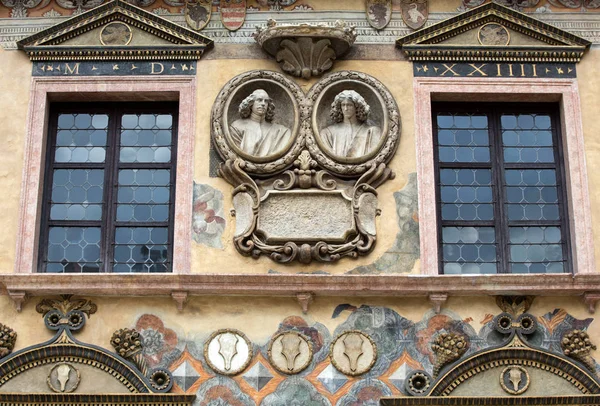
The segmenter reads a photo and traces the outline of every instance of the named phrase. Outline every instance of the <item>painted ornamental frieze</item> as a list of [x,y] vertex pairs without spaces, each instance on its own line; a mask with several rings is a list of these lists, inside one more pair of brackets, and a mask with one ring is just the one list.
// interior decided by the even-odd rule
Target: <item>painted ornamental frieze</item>
[[397,106],[389,91],[377,80],[360,72],[342,71],[326,76],[314,85],[306,96],[298,85],[277,72],[265,71],[251,71],[231,79],[221,91],[214,104],[211,121],[213,141],[224,161],[218,173],[234,186],[233,194],[236,222],[234,244],[241,254],[256,257],[266,255],[275,261],[284,263],[295,261],[306,263],[313,261],[332,262],[344,257],[355,257],[372,252],[376,239],[375,219],[379,213],[376,188],[395,175],[387,165],[397,147],[400,134],[400,119]]

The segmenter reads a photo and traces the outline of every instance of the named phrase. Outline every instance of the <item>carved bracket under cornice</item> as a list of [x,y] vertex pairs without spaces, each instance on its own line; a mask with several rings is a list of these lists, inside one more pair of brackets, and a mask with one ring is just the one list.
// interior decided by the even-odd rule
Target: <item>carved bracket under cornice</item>
[[291,75],[307,79],[313,76],[320,76],[331,68],[335,59],[347,52],[356,39],[355,27],[347,25],[339,20],[332,26],[325,24],[312,25],[308,24],[292,25],[277,25],[276,20],[269,19],[266,27],[257,26],[257,30],[254,36],[256,40],[266,52],[275,57],[280,64],[283,71]]

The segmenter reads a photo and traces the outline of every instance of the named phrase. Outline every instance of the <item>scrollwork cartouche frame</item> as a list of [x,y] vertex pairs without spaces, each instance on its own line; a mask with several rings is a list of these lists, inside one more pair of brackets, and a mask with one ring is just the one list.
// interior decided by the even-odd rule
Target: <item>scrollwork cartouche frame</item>
[[[328,75],[312,87],[306,96],[298,85],[277,72],[267,71],[249,71],[233,78],[225,85],[217,97],[212,111],[211,124],[213,141],[219,153],[225,160],[217,173],[235,187],[232,196],[235,209],[232,213],[236,216],[236,228],[233,239],[235,248],[243,255],[257,258],[265,254],[276,262],[287,263],[294,261],[309,263],[314,260],[321,262],[332,262],[344,257],[356,258],[360,255],[366,255],[373,250],[376,239],[375,217],[380,213],[377,207],[376,188],[395,175],[387,165],[398,145],[401,127],[398,107],[391,94],[380,81],[364,73],[352,71],[341,71]],[[243,85],[261,80],[271,83],[275,82],[287,88],[295,99],[295,105],[298,109],[298,133],[292,136],[293,141],[284,151],[271,157],[253,157],[239,151],[227,134],[225,126],[228,122],[226,118],[232,98]],[[260,205],[268,196],[268,190],[295,192],[301,189],[310,189],[317,192],[339,191],[351,202],[352,226],[344,241],[324,235],[269,242],[258,230]],[[334,85],[338,86],[347,82],[350,90],[358,83],[362,89],[369,89],[381,104],[383,139],[373,151],[363,157],[353,158],[336,157],[323,151],[323,146],[315,137],[319,130],[313,117],[316,102],[321,100],[320,96]]]

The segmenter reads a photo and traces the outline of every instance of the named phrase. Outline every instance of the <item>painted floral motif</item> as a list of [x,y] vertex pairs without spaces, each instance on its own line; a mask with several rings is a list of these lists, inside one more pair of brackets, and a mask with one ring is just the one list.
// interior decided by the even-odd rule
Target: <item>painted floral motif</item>
[[165,354],[170,352],[175,349],[178,343],[178,337],[174,331],[165,327],[161,319],[156,316],[149,314],[145,314],[139,318],[134,328],[142,335],[143,353],[150,367],[154,367],[160,365]]
[[223,212],[223,193],[206,184],[194,184],[193,197],[193,215],[192,226],[193,240],[198,243],[214,248],[223,248],[221,238],[226,224]]
[[375,380],[363,380],[355,384],[348,393],[337,402],[335,406],[378,406],[380,398],[386,396],[391,396],[392,392],[386,385],[379,381]]

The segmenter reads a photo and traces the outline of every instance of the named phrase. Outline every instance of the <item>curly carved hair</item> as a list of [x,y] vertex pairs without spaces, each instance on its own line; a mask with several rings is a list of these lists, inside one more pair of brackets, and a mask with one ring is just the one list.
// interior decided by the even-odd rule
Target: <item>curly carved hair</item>
[[[257,89],[243,100],[240,104],[238,110],[241,118],[245,119],[251,116],[252,108],[254,102],[257,97],[256,93],[260,91],[267,93],[262,89]],[[271,98],[269,98],[267,110],[265,116],[265,121],[270,122],[273,120],[275,113],[275,106]]]
[[343,121],[343,114],[341,108],[341,104],[342,100],[347,99],[353,102],[356,109],[356,116],[359,122],[364,122],[367,120],[370,113],[370,107],[362,96],[357,92],[353,90],[345,90],[336,95],[331,106],[330,117],[334,123],[339,123]]

